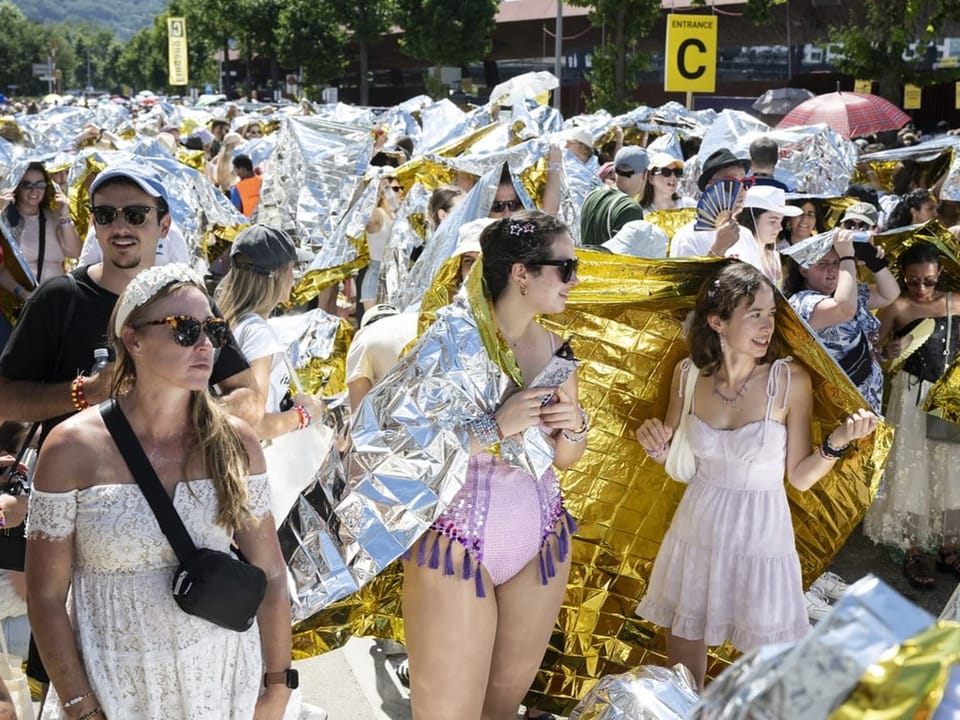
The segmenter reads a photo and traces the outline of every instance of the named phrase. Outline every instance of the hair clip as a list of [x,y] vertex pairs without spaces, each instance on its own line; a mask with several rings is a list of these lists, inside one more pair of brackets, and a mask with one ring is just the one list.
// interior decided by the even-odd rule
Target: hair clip
[[712,300],[716,299],[717,294],[720,286],[720,279],[716,278],[712,283],[713,287],[708,290],[706,294],[708,299]]
[[511,223],[509,231],[510,235],[517,236],[532,234],[537,231],[537,227],[535,223],[531,222],[527,222],[523,223]]

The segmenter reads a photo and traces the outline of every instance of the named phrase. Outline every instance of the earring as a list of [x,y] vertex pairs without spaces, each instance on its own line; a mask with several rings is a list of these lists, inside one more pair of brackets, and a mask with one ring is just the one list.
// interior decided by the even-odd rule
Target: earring
[[527,295],[527,289],[525,285],[521,284],[520,287],[520,292],[523,296]]
[[718,333],[721,350],[723,352],[725,352],[725,341],[723,336]]

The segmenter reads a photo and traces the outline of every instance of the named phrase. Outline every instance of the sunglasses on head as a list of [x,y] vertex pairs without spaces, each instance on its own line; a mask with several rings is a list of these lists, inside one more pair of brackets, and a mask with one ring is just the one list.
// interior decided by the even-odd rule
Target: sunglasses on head
[[159,210],[156,206],[136,205],[131,205],[120,208],[109,206],[92,206],[91,211],[94,222],[98,225],[105,226],[111,225],[116,221],[118,214],[122,212],[126,223],[132,226],[138,226],[143,225],[146,221],[148,213],[152,210]]
[[666,177],[674,176],[678,178],[683,178],[683,168],[668,168],[656,168],[652,170],[652,174],[656,175],[660,175]]
[[513,199],[511,200],[494,200],[491,206],[491,212],[498,213],[509,211],[513,212],[519,210],[523,207],[522,202],[518,199]]
[[48,186],[48,182],[40,180],[42,181],[29,182],[31,181],[23,181],[19,184],[19,188],[24,191],[37,190],[45,190]]
[[868,223],[857,221],[849,220],[842,223],[842,228],[847,230],[868,231],[872,228]]
[[528,264],[538,266],[554,266],[559,268],[560,274],[560,278],[563,283],[569,283],[573,276],[578,270],[579,262],[579,258],[569,258],[561,260],[540,260]]
[[205,333],[214,348],[221,348],[229,342],[230,336],[229,325],[225,319],[214,317],[201,321],[191,316],[183,315],[175,315],[156,320],[143,322],[135,325],[135,329],[147,326],[168,325],[172,328],[174,341],[179,345],[185,347],[192,347],[199,339],[201,330]]
[[929,288],[935,287],[938,283],[938,279],[928,278],[921,279],[919,278],[909,278],[904,281],[907,286],[914,287],[919,287],[921,286]]

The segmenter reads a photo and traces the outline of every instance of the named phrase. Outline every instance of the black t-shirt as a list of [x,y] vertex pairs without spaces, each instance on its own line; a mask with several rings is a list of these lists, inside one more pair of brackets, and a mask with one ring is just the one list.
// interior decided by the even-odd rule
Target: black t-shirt
[[[88,372],[94,362],[93,351],[99,347],[106,347],[109,319],[119,296],[98,285],[90,277],[86,266],[73,271],[74,283],[66,276],[55,277],[43,283],[24,308],[0,359],[0,377],[12,380],[58,383],[70,381],[79,374]],[[248,368],[248,364],[233,339],[218,352],[210,380],[213,385]],[[44,437],[57,424],[74,413],[70,413],[44,422]],[[76,299],[73,305],[72,317],[68,318],[71,296],[75,293]]]

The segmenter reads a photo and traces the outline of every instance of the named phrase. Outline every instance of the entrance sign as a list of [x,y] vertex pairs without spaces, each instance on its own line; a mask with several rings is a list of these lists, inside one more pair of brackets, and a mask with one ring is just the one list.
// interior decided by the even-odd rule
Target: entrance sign
[[668,14],[665,50],[665,66],[664,89],[668,92],[687,92],[714,93],[716,88],[718,17],[710,15]]

